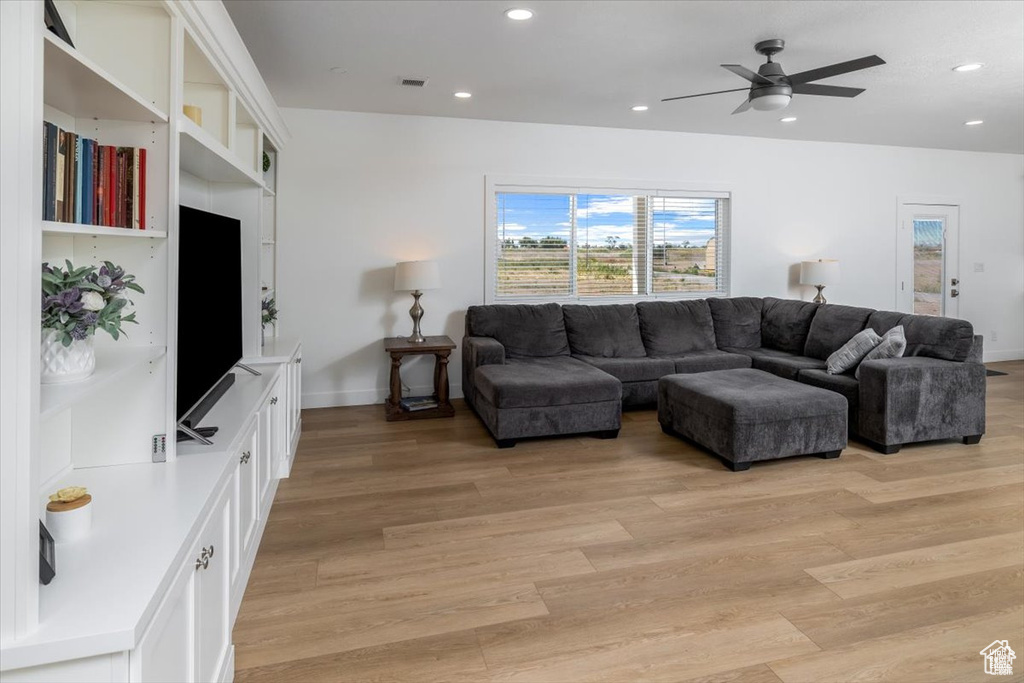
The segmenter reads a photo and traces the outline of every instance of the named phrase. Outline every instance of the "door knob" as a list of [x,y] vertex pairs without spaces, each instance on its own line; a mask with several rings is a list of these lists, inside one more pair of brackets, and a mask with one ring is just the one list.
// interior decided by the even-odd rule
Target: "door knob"
[[959,296],[959,291],[955,288],[950,291],[950,297],[955,298]]
[[951,286],[955,287],[958,286],[959,282],[959,279],[957,278],[952,278],[951,281]]

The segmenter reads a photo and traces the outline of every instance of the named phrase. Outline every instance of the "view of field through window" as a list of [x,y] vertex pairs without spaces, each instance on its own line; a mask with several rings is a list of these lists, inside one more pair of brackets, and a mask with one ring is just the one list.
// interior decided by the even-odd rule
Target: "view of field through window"
[[944,222],[939,218],[929,220],[914,220],[914,313],[926,315],[942,315],[942,290],[943,268]]
[[721,291],[718,262],[724,199],[635,195],[557,194],[497,192],[496,197],[496,296],[505,298],[629,296],[676,292],[689,293]]

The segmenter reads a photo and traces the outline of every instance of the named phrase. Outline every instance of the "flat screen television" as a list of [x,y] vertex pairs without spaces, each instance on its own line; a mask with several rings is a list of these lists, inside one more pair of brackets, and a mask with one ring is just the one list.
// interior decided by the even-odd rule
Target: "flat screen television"
[[179,424],[207,436],[198,424],[213,405],[231,385],[235,377],[231,370],[242,359],[242,265],[241,222],[237,219],[187,207],[181,205],[179,224],[179,259],[178,276],[176,414]]

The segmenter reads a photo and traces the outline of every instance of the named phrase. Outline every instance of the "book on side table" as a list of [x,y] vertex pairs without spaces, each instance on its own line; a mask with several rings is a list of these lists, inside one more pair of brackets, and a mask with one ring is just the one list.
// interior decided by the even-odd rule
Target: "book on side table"
[[404,410],[412,412],[437,408],[439,404],[438,400],[433,396],[411,396],[403,398],[400,402],[400,406]]

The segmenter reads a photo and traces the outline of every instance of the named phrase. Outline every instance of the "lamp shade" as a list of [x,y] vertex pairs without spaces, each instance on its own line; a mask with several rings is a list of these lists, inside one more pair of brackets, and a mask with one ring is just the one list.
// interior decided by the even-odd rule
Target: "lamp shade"
[[441,284],[438,264],[434,261],[409,261],[396,263],[394,289],[398,291],[413,291],[440,288]]
[[815,261],[805,261],[801,263],[800,279],[800,283],[806,285],[821,285],[825,286],[838,284],[840,279],[840,266],[838,260],[830,259],[820,259]]

